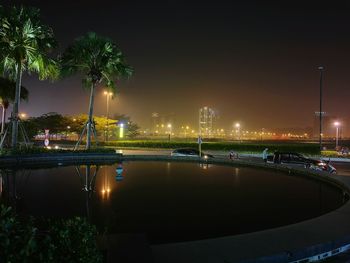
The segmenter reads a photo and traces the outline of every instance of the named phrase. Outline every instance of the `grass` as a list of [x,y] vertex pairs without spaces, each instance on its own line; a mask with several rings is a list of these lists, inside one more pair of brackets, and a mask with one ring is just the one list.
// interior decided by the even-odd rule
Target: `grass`
[[[25,148],[13,150],[9,149],[0,151],[0,156],[31,154],[36,154],[71,153],[114,153],[116,148],[123,148],[166,149],[189,148],[198,148],[198,145],[195,139],[189,139],[183,140],[174,139],[169,142],[165,140],[151,140],[147,139],[143,140],[128,140],[103,142],[99,142],[99,147],[93,147],[90,151],[82,150],[75,151],[67,149],[48,149],[36,146],[28,149]],[[218,141],[206,141],[202,145],[202,151],[211,150],[226,151],[228,152],[232,150],[241,153],[261,153],[267,147],[270,153],[277,151],[283,151],[296,152],[311,156],[320,155],[328,157],[340,157],[336,151],[332,150],[323,151],[320,154],[318,143],[299,141],[244,141],[240,142]],[[54,141],[53,144],[56,144],[74,147],[75,141]]]
[[[214,150],[229,151],[233,150],[238,152],[255,153],[261,153],[266,147],[269,148],[269,152],[278,151],[286,151],[297,152],[312,155],[317,155],[321,153],[317,144],[308,143],[275,143],[270,141],[265,143],[247,142],[206,142],[202,143],[202,150]],[[103,143],[103,145],[113,147],[126,147],[149,148],[161,148],[165,149],[188,148],[198,148],[198,144],[196,142],[172,141],[168,142],[166,141],[144,140],[136,140],[132,141],[110,141],[106,143]]]

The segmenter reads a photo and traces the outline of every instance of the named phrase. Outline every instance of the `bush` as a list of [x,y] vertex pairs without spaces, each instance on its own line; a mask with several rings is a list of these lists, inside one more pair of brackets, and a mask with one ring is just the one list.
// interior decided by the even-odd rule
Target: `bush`
[[92,148],[88,150],[80,150],[62,149],[63,148],[57,149],[49,149],[42,147],[29,147],[31,148],[21,147],[23,148],[7,149],[2,149],[0,152],[0,156],[9,156],[39,154],[47,154],[68,153],[114,153],[116,152],[112,149],[105,148],[101,147],[96,148]]
[[[100,252],[97,248],[96,240],[97,232],[96,228],[88,223],[85,219],[76,217],[76,218],[65,220],[45,220],[39,223],[32,218],[26,220],[18,218],[11,208],[3,206],[0,207],[0,256],[1,262],[87,262],[89,263],[102,262],[102,256]],[[36,225],[46,226],[42,229],[39,229]]]
[[50,222],[50,227],[48,232],[50,239],[50,243],[53,247],[53,257],[55,262],[102,262],[102,257],[97,248],[96,241],[97,232],[96,227],[90,224],[83,218],[76,217],[72,219],[53,221]]

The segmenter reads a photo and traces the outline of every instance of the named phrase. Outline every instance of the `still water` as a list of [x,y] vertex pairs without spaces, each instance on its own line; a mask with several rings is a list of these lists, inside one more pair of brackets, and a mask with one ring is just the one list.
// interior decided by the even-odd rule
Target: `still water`
[[97,225],[100,230],[115,234],[123,233],[144,235],[151,244],[203,239],[251,232],[299,222],[326,213],[339,207],[343,202],[342,192],[336,188],[320,182],[278,172],[242,167],[234,167],[193,163],[136,161],[110,165],[85,165],[27,170],[1,170],[0,187],[0,201],[16,207],[18,213],[40,217],[66,218],[76,216],[88,217],[91,222]]

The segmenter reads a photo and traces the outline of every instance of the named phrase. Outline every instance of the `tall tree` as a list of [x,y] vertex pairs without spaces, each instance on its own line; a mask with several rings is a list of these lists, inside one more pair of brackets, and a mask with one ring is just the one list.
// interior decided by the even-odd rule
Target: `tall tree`
[[108,38],[98,36],[95,32],[90,32],[85,35],[75,40],[73,44],[65,50],[61,58],[61,67],[62,76],[68,76],[78,73],[82,73],[84,76],[83,81],[83,87],[90,89],[90,99],[89,104],[88,119],[85,127],[83,128],[87,130],[86,143],[86,149],[91,148],[91,137],[93,125],[93,117],[94,95],[96,87],[100,83],[107,87],[111,92],[116,93],[116,85],[115,83],[120,77],[131,76],[133,71],[131,67],[126,64],[122,53],[118,47]]
[[[9,106],[10,103],[13,103],[15,96],[16,83],[13,81],[6,78],[0,77],[0,104],[3,108],[2,115],[1,133],[0,134],[3,135],[4,131],[4,126],[6,114],[6,111]],[[21,90],[20,94],[22,100],[27,100],[28,98],[28,90],[22,86],[21,85]]]
[[54,60],[48,57],[49,52],[55,47],[57,43],[51,28],[41,23],[39,9],[33,8],[22,7],[14,7],[7,9],[0,7],[0,72],[7,74],[16,81],[16,88],[13,108],[12,133],[11,147],[16,147],[18,134],[18,117],[22,77],[23,72],[37,72],[40,80],[50,78],[54,79],[59,75],[57,64]]

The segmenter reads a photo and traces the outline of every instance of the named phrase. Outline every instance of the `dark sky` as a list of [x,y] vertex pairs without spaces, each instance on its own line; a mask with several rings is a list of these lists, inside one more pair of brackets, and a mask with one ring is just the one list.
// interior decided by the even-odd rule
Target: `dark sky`
[[[19,4],[40,7],[43,21],[52,27],[60,44],[59,51],[63,51],[75,38],[89,31],[112,38],[125,54],[127,62],[135,68],[135,73],[131,80],[120,83],[118,98],[111,103],[111,111],[130,115],[135,121],[143,126],[149,126],[151,113],[156,112],[163,114],[174,113],[179,124],[188,123],[197,127],[198,109],[202,106],[209,106],[218,110],[222,127],[227,129],[234,121],[241,121],[245,127],[251,129],[265,127],[299,127],[312,126],[314,115],[319,106],[319,73],[316,66],[323,63],[326,67],[324,93],[324,109],[328,114],[350,119],[348,107],[350,75],[350,4],[342,4],[338,1],[310,4],[287,1],[271,4],[265,1],[175,1],[76,1],[1,1],[4,5]],[[34,116],[53,111],[65,114],[87,113],[89,94],[81,88],[79,76],[52,83],[36,81],[36,76],[25,77],[23,84],[30,90],[30,101],[21,105],[21,109]],[[101,88],[96,95],[96,114],[104,114],[106,104]]]

